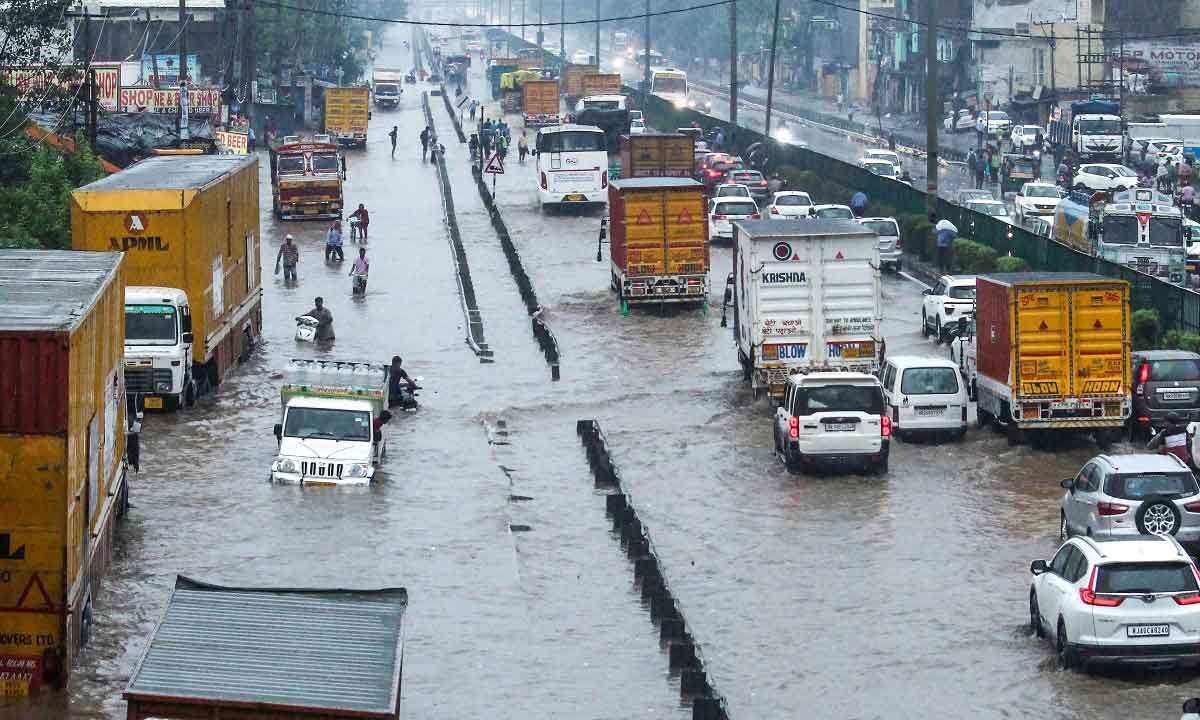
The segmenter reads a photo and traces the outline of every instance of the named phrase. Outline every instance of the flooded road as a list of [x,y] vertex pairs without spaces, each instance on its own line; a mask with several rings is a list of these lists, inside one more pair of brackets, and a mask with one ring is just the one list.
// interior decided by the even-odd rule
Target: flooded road
[[[346,201],[371,209],[371,281],[365,299],[351,299],[347,265],[326,265],[321,258],[324,223],[279,223],[270,214],[269,176],[261,157],[265,346],[196,410],[146,420],[140,473],[97,609],[95,631],[64,697],[3,704],[4,717],[123,719],[120,695],[161,613],[176,572],[213,583],[275,586],[408,587],[410,599],[402,709],[407,718],[552,717],[574,718],[689,717],[622,553],[614,541],[575,434],[575,420],[597,417],[706,659],[707,669],[735,718],[1112,718],[1174,718],[1181,701],[1198,690],[1193,676],[1095,676],[1057,671],[1048,645],[1033,639],[1027,628],[1028,563],[1056,548],[1058,482],[1098,451],[1089,441],[1051,453],[1008,447],[1002,436],[974,429],[956,445],[894,443],[887,476],[790,475],[772,455],[769,406],[743,386],[729,329],[720,327],[720,293],[731,264],[729,248],[714,246],[708,309],[622,315],[609,288],[608,250],[595,262],[600,213],[547,214],[538,209],[532,166],[511,161],[496,185],[502,210],[562,350],[562,381],[552,383],[440,98],[431,98],[434,122],[445,144],[456,206],[494,364],[481,364],[468,347],[434,168],[421,160],[417,136],[424,123],[415,86],[406,86],[400,111],[375,111],[367,150],[350,152]],[[289,357],[320,355],[383,362],[400,353],[411,374],[425,376],[421,410],[394,419],[383,474],[370,489],[311,489],[269,484],[280,372]],[[885,279],[885,335],[891,353],[942,355],[945,351],[918,333],[920,286],[890,275]],[[317,294],[331,307],[338,339],[329,352],[294,343],[292,318],[308,310]],[[283,234],[292,232],[302,248],[298,288],[269,275]],[[410,67],[401,45],[409,32],[393,31],[379,62]],[[395,124],[401,140],[393,161],[386,133]],[[482,70],[474,67],[471,91],[484,95]]]

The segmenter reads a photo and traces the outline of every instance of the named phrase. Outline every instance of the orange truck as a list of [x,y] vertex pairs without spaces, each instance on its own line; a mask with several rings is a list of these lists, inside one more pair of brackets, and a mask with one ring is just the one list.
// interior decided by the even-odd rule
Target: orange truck
[[568,64],[564,65],[561,75],[561,94],[566,96],[570,100],[580,98],[589,93],[584,92],[583,78],[589,74],[594,74],[598,72],[600,66],[592,64]]
[[644,303],[703,303],[707,296],[709,263],[708,228],[703,184],[689,178],[648,177],[614,180],[609,185],[609,217],[611,272],[611,283],[625,305]]
[[559,84],[557,80],[526,80],[522,87],[522,108],[524,124],[531,127],[559,124],[561,119],[559,91]]
[[621,95],[621,78],[620,74],[592,72],[581,76],[581,91],[579,95],[583,97],[602,95]]
[[125,253],[45,250],[0,250],[0,292],[5,309],[0,321],[0,499],[0,696],[22,696],[65,686],[73,662],[92,633],[93,604],[110,558],[116,525],[128,506],[128,458],[136,465],[134,437],[127,425],[123,370]]
[[327,137],[320,141],[307,141],[289,136],[281,143],[270,148],[270,157],[273,209],[279,219],[328,218],[340,218],[344,209],[339,147]]
[[657,133],[653,134],[627,135],[621,137],[621,178],[659,177],[693,178],[695,161],[694,157],[695,139],[689,135],[679,134]]

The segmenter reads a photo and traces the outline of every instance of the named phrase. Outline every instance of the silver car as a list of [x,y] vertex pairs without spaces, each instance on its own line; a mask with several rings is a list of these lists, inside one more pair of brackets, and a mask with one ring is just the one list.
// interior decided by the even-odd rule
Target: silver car
[[1100,539],[1129,537],[1144,534],[1171,534],[1182,544],[1195,546],[1200,540],[1200,487],[1188,467],[1173,454],[1132,454],[1116,456],[1100,455],[1086,463],[1078,474],[1060,482],[1065,491],[1062,499],[1060,518],[1060,536],[1065,539],[1075,535],[1085,535]]
[[903,250],[898,225],[895,219],[888,217],[876,217],[874,218],[863,218],[859,220],[861,224],[875,231],[879,236],[878,244],[880,263],[882,267],[891,266],[896,273],[901,270]]

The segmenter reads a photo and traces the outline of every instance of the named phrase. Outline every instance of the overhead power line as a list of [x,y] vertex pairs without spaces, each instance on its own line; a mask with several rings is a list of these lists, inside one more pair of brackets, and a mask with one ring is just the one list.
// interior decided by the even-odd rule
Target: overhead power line
[[714,0],[710,2],[681,8],[664,10],[650,13],[642,13],[596,19],[531,23],[495,23],[435,22],[377,17],[304,7],[267,0],[256,0],[254,5],[271,8],[278,8],[297,12],[376,22],[416,26],[479,28],[538,27],[557,27],[563,25],[589,25],[597,23],[642,19],[683,13],[733,4],[736,0]]

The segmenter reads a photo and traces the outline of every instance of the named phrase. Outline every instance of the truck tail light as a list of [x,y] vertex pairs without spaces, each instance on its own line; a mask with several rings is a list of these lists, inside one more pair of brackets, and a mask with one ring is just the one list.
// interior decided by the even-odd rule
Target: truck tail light
[[1097,507],[1098,511],[1101,516],[1114,516],[1123,514],[1128,511],[1129,507],[1123,504],[1107,502],[1100,502]]
[[892,418],[886,415],[881,415],[881,437],[887,438],[891,436],[892,422]]
[[799,421],[797,417],[793,416],[788,419],[789,433],[789,437],[794,439],[799,437]]
[[1149,363],[1143,363],[1139,368],[1137,381],[1136,394],[1140,395],[1144,394],[1144,385],[1150,378],[1151,368]]
[[540,175],[540,183],[541,189],[546,190],[548,189],[548,179],[546,173],[542,172]]
[[1088,586],[1079,590],[1080,598],[1085,604],[1103,607],[1116,607],[1122,604],[1124,598],[1120,596],[1098,595],[1095,592],[1095,585],[1098,568],[1093,566],[1089,581]]

